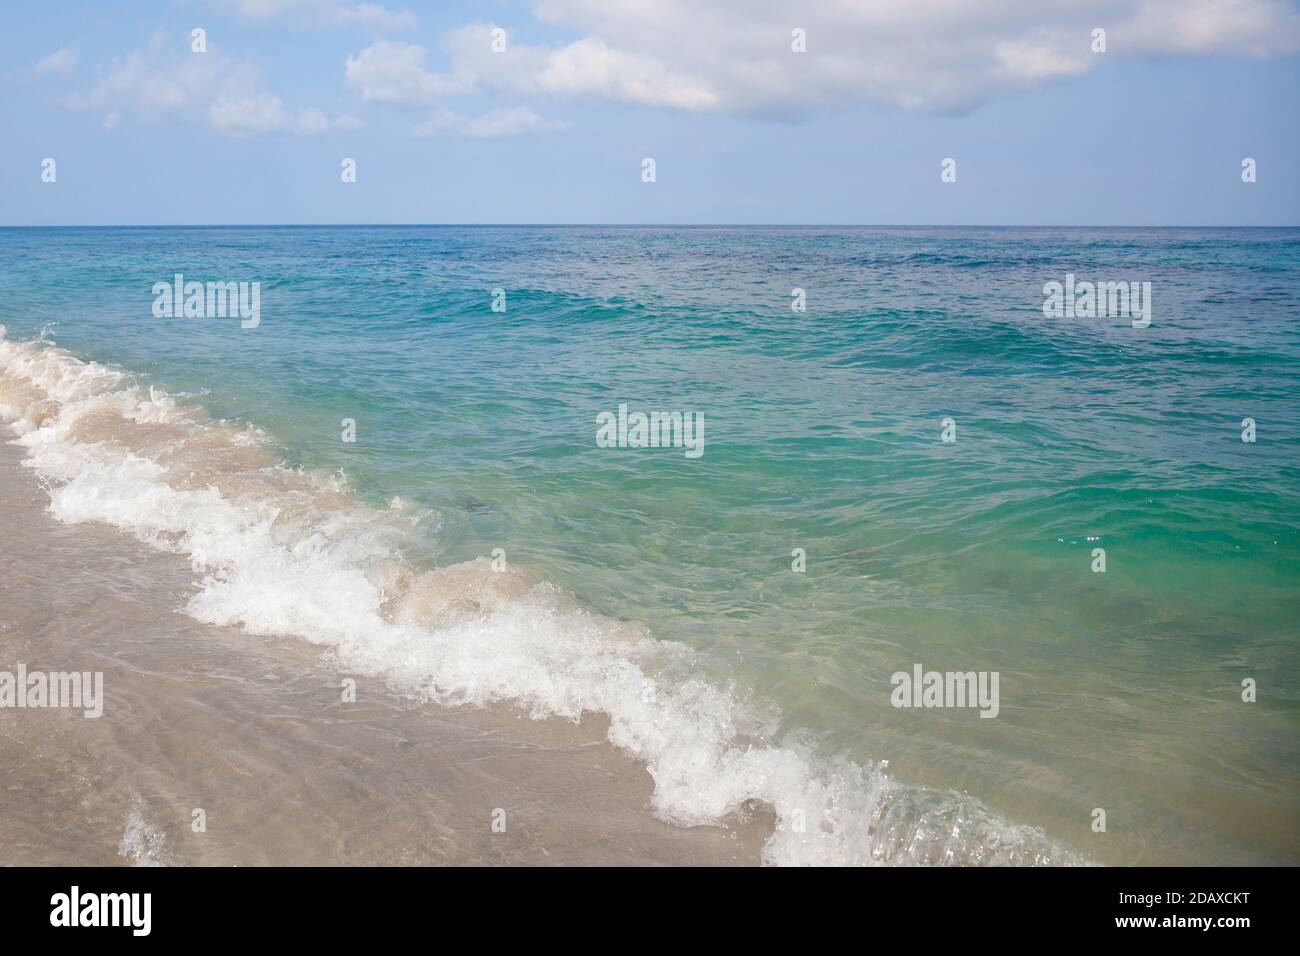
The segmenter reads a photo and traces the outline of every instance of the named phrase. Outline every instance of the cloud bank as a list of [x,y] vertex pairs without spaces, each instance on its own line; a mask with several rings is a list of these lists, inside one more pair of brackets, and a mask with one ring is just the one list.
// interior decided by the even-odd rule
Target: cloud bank
[[[538,20],[579,34],[574,41],[549,47],[509,41],[504,52],[492,51],[492,24],[474,23],[446,34],[438,47],[448,64],[441,72],[426,67],[427,50],[420,45],[378,42],[347,61],[346,81],[366,99],[425,106],[449,96],[474,92],[543,97],[584,96],[622,104],[770,118],[795,118],[865,104],[935,112],[966,112],[999,95],[1086,73],[1107,61],[1172,55],[1262,57],[1300,53],[1300,15],[1282,0],[1101,0],[1084,10],[1069,0],[983,0],[977,4],[944,0],[805,0],[798,4],[768,0],[539,0],[534,8]],[[1093,50],[1093,29],[1106,30],[1106,53]],[[795,52],[795,30],[802,31],[804,52]]]

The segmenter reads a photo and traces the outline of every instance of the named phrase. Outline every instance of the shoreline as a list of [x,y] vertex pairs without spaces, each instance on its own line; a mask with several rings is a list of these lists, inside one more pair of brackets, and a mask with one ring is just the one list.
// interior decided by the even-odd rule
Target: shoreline
[[[649,808],[652,780],[643,766],[604,741],[604,718],[531,720],[510,708],[455,709],[403,699],[372,678],[357,677],[357,702],[342,703],[341,679],[320,650],[298,640],[250,636],[237,628],[199,623],[180,610],[196,585],[186,558],[156,551],[115,529],[98,523],[60,524],[47,511],[48,500],[6,426],[0,426],[0,512],[7,532],[0,544],[0,661],[7,669],[103,671],[106,702],[102,719],[85,719],[80,711],[0,709],[0,865],[429,865],[755,865],[772,822],[769,813],[731,827],[680,828],[657,820]],[[195,809],[203,809],[207,832],[193,832]],[[505,810],[505,833],[491,828],[497,810]]]
[[[415,833],[386,852],[365,852],[371,862],[479,862],[484,856],[447,837],[449,847],[409,856],[421,833],[488,812],[495,835],[518,770],[481,759],[482,732],[501,732],[514,760],[536,755],[536,786],[552,799],[527,811],[538,820],[563,807],[537,848],[548,863],[550,846],[582,832],[594,812],[606,837],[621,842],[613,857],[633,863],[655,862],[640,845],[648,817],[670,832],[724,834],[700,859],[783,865],[1087,865],[1087,857],[1032,823],[1014,823],[964,791],[898,781],[880,763],[820,755],[800,735],[777,740],[770,713],[743,700],[730,683],[702,680],[689,644],[656,640],[635,622],[593,613],[562,588],[481,559],[423,569],[406,561],[401,550],[421,516],[403,502],[376,509],[350,494],[341,476],[284,466],[267,433],[185,405],[119,367],[85,361],[51,343],[4,343],[0,398],[32,466],[29,505],[63,536],[32,571],[28,552],[10,556],[33,585],[15,609],[54,605],[66,583],[91,575],[102,599],[91,608],[47,612],[71,632],[50,637],[81,653],[110,634],[149,634],[167,622],[167,640],[151,640],[115,679],[190,680],[174,716],[158,717],[148,700],[137,708],[161,727],[134,725],[111,741],[141,778],[153,774],[155,758],[179,724],[190,738],[167,752],[200,752],[210,744],[191,706],[195,694],[215,694],[219,702],[198,714],[229,734],[225,762],[253,780],[269,766],[279,793],[302,803],[304,789],[347,836],[372,830],[371,842],[384,843],[392,826],[410,822],[402,801],[446,799]],[[376,763],[383,776],[358,775],[379,749],[428,739],[429,702],[452,707],[455,739],[437,755],[487,772],[487,777],[410,769],[400,759]],[[115,819],[130,841],[147,843],[144,863],[166,855],[150,848],[157,813],[138,786],[128,785]],[[358,707],[340,693],[340,677],[385,695],[376,727],[350,727]],[[291,747],[261,734],[217,720],[229,715],[289,719]],[[298,843],[276,850],[282,830],[249,842],[266,860],[297,859]],[[594,810],[583,805],[591,772],[614,786]],[[79,656],[60,667],[24,659],[27,670],[96,671]],[[160,786],[168,806],[188,799],[195,817],[209,808]],[[568,853],[558,863],[605,859],[600,851]],[[422,713],[410,729],[394,730],[408,710]],[[380,820],[356,807],[359,799],[380,806]],[[133,545],[132,559],[123,563],[121,531]],[[125,591],[116,577],[124,565],[134,576]],[[209,780],[201,793],[223,792],[227,782]],[[326,860],[360,863],[353,850]],[[239,807],[266,799],[254,788]]]

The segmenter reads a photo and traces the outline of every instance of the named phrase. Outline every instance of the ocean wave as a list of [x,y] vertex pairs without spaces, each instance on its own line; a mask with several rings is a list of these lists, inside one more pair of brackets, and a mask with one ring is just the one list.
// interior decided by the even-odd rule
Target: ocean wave
[[768,864],[1080,864],[1083,858],[1039,829],[1006,821],[966,794],[904,785],[886,772],[886,766],[825,757],[797,739],[774,740],[771,709],[755,705],[735,689],[695,677],[694,653],[683,644],[654,639],[644,628],[591,612],[564,590],[518,571],[496,571],[485,558],[440,568],[421,568],[405,556],[425,515],[396,500],[387,510],[369,506],[350,493],[344,478],[285,466],[265,432],[220,421],[119,369],[81,360],[47,341],[11,342],[0,325],[0,416],[10,422],[50,495],[50,511],[60,522],[106,522],[157,548],[188,556],[201,584],[185,610],[199,621],[242,628],[249,634],[295,636],[326,648],[342,670],[380,678],[401,695],[445,705],[513,704],[536,718],[605,715],[609,742],[642,762],[654,781],[652,808],[659,818],[681,826],[723,826],[765,807],[777,821],[762,853]]

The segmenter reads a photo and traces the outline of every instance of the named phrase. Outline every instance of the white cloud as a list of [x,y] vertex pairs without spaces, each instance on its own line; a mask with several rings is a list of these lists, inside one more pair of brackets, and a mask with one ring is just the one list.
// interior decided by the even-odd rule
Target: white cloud
[[1138,7],[1124,24],[1125,36],[1139,50],[1162,53],[1195,54],[1225,54],[1250,57],[1263,57],[1300,51],[1300,14],[1280,0],[1145,0],[1125,5]]
[[465,136],[479,138],[496,138],[550,133],[570,129],[573,124],[563,121],[550,121],[544,119],[525,106],[492,111],[479,117],[465,119],[446,109],[441,109],[426,120],[411,129],[414,134],[424,136],[458,133]]
[[441,108],[425,120],[412,127],[411,132],[419,136],[431,136],[455,133],[463,126],[464,122],[463,118],[445,108]]
[[279,96],[263,93],[241,97],[220,93],[208,108],[209,124],[218,131],[235,136],[284,131],[289,128],[291,120]]
[[200,109],[215,96],[221,87],[245,87],[253,85],[251,75],[215,51],[201,55],[188,53],[170,58],[160,55],[157,44],[152,42],[148,50],[135,52],[113,62],[108,71],[88,93],[68,97],[68,105],[89,109],[133,109],[139,112],[158,114]]
[[587,37],[556,49],[511,43],[506,53],[492,53],[490,46],[491,24],[471,24],[448,36],[443,46],[451,55],[457,73],[462,77],[473,77],[481,87],[527,94],[594,96],[622,103],[697,111],[714,109],[720,106],[718,96],[694,70],[672,70],[654,53],[613,49],[602,37]]
[[240,98],[222,94],[208,107],[208,121],[213,128],[227,135],[237,137],[284,132],[307,136],[320,135],[329,131],[331,125],[326,114],[318,108],[305,108],[293,116],[277,95],[262,93]]
[[695,110],[713,109],[718,105],[716,95],[696,81],[672,74],[662,63],[650,56],[613,50],[598,38],[585,38],[555,50],[512,43],[505,54],[491,52],[491,24],[470,24],[445,36],[442,47],[453,63],[450,72],[431,72],[425,65],[427,50],[416,44],[380,41],[345,60],[345,80],[367,100],[408,105],[429,105],[449,96],[485,90],[526,95],[591,95],[631,104]]
[[64,98],[67,107],[101,112],[103,128],[114,129],[127,111],[147,118],[176,117],[206,121],[217,133],[237,137],[271,133],[322,134],[331,127],[323,111],[311,107],[294,113],[275,95],[261,88],[257,71],[252,66],[232,59],[210,45],[207,54],[192,54],[186,45],[169,43],[164,35],[154,34],[146,48],[116,61],[90,91]]
[[[582,39],[549,48],[517,42],[512,30],[506,53],[491,52],[491,24],[471,24],[446,35],[440,47],[450,63],[443,73],[426,69],[424,48],[411,44],[377,44],[348,59],[348,82],[370,100],[428,106],[458,92],[484,91],[531,96],[591,96],[619,103],[773,117],[798,117],[864,103],[930,111],[965,111],[1001,94],[1081,74],[1112,61],[1167,55],[1271,56],[1300,52],[1300,15],[1282,0],[1103,0],[1087,5],[1059,0],[983,0],[978,4],[939,0],[804,0],[796,5],[779,0],[538,0],[534,4],[540,20],[577,32]],[[1091,52],[1091,30],[1107,29],[1108,53]],[[806,30],[807,53],[791,52],[791,30]]]
[[392,32],[415,29],[418,25],[417,18],[408,11],[392,11],[381,5],[372,3],[349,4],[335,0],[229,0],[237,12],[251,19],[269,21],[287,18],[321,26],[334,27],[352,26],[376,32]]
[[38,61],[33,68],[36,74],[66,74],[75,69],[78,61],[78,51],[72,47],[64,47]]
[[1002,66],[1002,75],[1014,81],[1030,83],[1082,74],[1089,68],[1088,56],[1093,55],[1088,50],[1072,56],[1064,56],[1049,44],[1033,40],[1006,40],[997,43],[993,51],[997,61]]
[[426,50],[419,45],[392,41],[380,41],[358,53],[357,57],[347,56],[345,63],[345,80],[348,85],[358,90],[363,100],[408,105],[428,105],[447,95],[468,92],[473,88],[470,84],[455,77],[435,74],[425,69]]
[[572,124],[565,121],[551,121],[545,120],[526,107],[513,108],[496,110],[471,120],[465,125],[464,134],[473,137],[504,137],[555,132],[570,129]]

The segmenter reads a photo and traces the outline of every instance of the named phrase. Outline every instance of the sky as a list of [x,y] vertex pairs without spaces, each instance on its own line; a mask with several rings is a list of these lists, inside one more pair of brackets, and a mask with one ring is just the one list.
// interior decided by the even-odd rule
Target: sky
[[[7,0],[0,20],[0,225],[503,223],[1102,225],[1297,225],[1300,218],[1300,10],[1292,0],[492,0],[384,5],[343,0],[182,0],[120,3]],[[1245,159],[1254,159],[1255,182],[1242,182]],[[345,159],[355,162],[355,181],[344,182]],[[645,159],[654,159],[654,182],[645,181]]]

